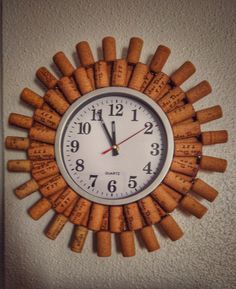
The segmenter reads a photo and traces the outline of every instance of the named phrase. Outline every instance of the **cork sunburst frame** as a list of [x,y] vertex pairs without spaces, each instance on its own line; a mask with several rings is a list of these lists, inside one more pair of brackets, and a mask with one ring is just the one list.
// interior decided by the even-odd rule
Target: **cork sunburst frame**
[[[201,131],[201,124],[209,122],[222,117],[222,111],[219,104],[196,112],[193,105],[197,101],[211,93],[211,85],[204,80],[187,91],[183,91],[180,86],[195,72],[195,66],[188,60],[169,76],[162,71],[170,53],[170,49],[163,45],[159,45],[149,65],[139,62],[143,40],[137,37],[131,38],[126,59],[116,59],[116,45],[114,37],[105,37],[102,41],[103,59],[95,62],[89,44],[85,41],[80,42],[75,46],[81,66],[77,68],[73,66],[63,52],[59,52],[54,55],[53,60],[62,75],[59,80],[45,67],[38,68],[36,75],[46,89],[45,95],[42,97],[27,87],[21,93],[21,100],[30,105],[35,109],[32,117],[13,113],[9,117],[9,124],[17,126],[28,130],[28,138],[10,136],[6,137],[6,149],[25,150],[28,158],[24,160],[8,160],[7,169],[12,172],[29,172],[32,179],[16,188],[15,193],[18,198],[22,199],[37,191],[41,193],[41,198],[29,208],[28,212],[31,218],[38,220],[51,209],[55,210],[55,215],[45,230],[45,235],[52,240],[56,239],[66,223],[70,222],[74,224],[74,228],[70,244],[71,251],[81,253],[89,230],[95,232],[97,243],[97,255],[103,257],[111,256],[111,233],[118,234],[122,256],[130,257],[135,255],[135,230],[140,236],[149,253],[160,248],[153,225],[158,224],[157,228],[161,228],[172,241],[182,238],[183,232],[170,213],[178,206],[198,218],[202,218],[208,210],[194,197],[194,193],[212,203],[219,192],[196,176],[199,169],[211,171],[222,172],[226,171],[227,161],[216,157],[202,155],[202,146],[227,142],[227,131]],[[81,196],[70,188],[62,176],[55,158],[54,146],[56,133],[61,118],[73,102],[94,90],[110,86],[126,87],[143,93],[156,102],[166,114],[171,125],[174,137],[174,156],[169,170],[161,184],[147,196],[133,203],[117,206],[111,206],[94,203]]]

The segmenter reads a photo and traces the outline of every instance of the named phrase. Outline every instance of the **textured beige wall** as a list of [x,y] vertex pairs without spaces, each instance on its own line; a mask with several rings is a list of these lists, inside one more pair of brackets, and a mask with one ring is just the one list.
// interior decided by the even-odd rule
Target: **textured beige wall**
[[[215,1],[211,0],[205,1],[186,0],[174,1],[124,1],[92,1],[84,0],[56,1],[4,0],[4,25],[3,29],[4,93],[3,97],[4,111],[5,135],[25,135],[25,132],[8,126],[6,122],[9,113],[13,111],[32,115],[32,110],[19,101],[19,94],[23,87],[28,86],[40,93],[44,92],[35,80],[34,73],[40,65],[52,66],[52,56],[59,50],[63,50],[74,62],[74,46],[79,41],[88,39],[95,54],[100,51],[101,39],[107,35],[113,35],[117,38],[118,53],[125,52],[130,36],[141,36],[145,42],[141,61],[146,61],[155,50],[158,44],[162,43],[172,48],[172,54],[165,68],[166,73],[170,73],[186,60],[190,60],[197,66],[197,72],[184,86],[185,90],[203,79],[208,79],[214,88],[213,93],[195,106],[197,108],[221,104],[224,112],[223,119],[204,125],[204,129],[228,129],[230,136],[228,144],[204,148],[204,153],[227,158],[229,162],[228,170],[224,175],[213,173],[200,173],[203,178],[218,189],[220,193],[216,201],[212,204],[202,201],[210,210],[200,221],[177,210],[174,216],[186,232],[182,239],[174,243],[158,233],[161,246],[161,251],[149,254],[137,243],[137,256],[130,259],[124,259],[114,246],[112,258],[99,259],[93,251],[93,240],[90,234],[82,255],[73,254],[68,247],[72,227],[69,223],[56,241],[49,240],[43,234],[46,225],[52,216],[51,212],[36,223],[28,217],[26,211],[40,196],[36,193],[20,202],[14,195],[12,190],[30,177],[26,174],[5,174],[5,196],[6,224],[5,228],[6,282],[6,289],[35,289],[112,288],[116,289],[121,288],[195,289],[200,288],[229,289],[236,288],[235,269],[236,252],[235,243],[235,189],[236,185],[235,162],[236,157],[235,142],[236,128],[235,117],[236,105],[235,94],[236,60],[235,56],[236,48],[236,0]],[[24,153],[7,151],[4,159],[25,158]]]

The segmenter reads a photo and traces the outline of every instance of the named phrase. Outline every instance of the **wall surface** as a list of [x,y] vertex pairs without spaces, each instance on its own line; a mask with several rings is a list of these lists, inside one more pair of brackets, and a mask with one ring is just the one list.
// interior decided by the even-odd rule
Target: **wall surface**
[[[196,66],[197,72],[182,88],[187,89],[204,79],[209,81],[213,88],[212,94],[195,105],[197,109],[221,103],[224,113],[223,119],[204,125],[204,130],[219,129],[228,129],[230,137],[228,143],[204,148],[204,153],[215,156],[225,157],[229,162],[226,174],[212,173],[200,173],[201,177],[220,191],[215,203],[202,202],[210,209],[201,221],[177,210],[172,214],[185,231],[184,237],[176,242],[172,242],[163,235],[157,232],[161,246],[159,252],[149,253],[137,242],[137,256],[129,259],[123,258],[114,245],[112,257],[103,259],[97,257],[94,251],[92,233],[89,236],[82,255],[72,253],[68,247],[72,226],[68,224],[56,241],[49,240],[42,234],[52,215],[51,211],[36,223],[28,217],[27,210],[40,196],[36,193],[21,201],[14,196],[13,189],[28,179],[28,174],[5,173],[5,276],[7,289],[45,289],[102,288],[195,289],[201,288],[228,289],[236,288],[236,261],[235,228],[236,146],[236,124],[235,120],[236,102],[235,96],[236,60],[235,56],[236,46],[236,1],[230,0],[186,1],[157,1],[153,0],[119,1],[92,1],[84,0],[56,1],[4,0],[3,5],[3,75],[4,135],[26,135],[25,131],[16,129],[7,125],[8,113],[15,112],[31,115],[33,111],[19,100],[19,93],[26,85],[42,95],[43,90],[35,79],[35,70],[42,65],[55,69],[52,63],[52,56],[61,49],[75,62],[75,44],[82,40],[88,40],[96,56],[100,54],[101,41],[104,36],[111,35],[116,36],[118,56],[124,56],[130,37],[141,36],[145,42],[141,60],[146,62],[159,44],[165,44],[173,50],[164,72],[170,73],[185,61],[190,59]],[[26,157],[23,152],[5,151],[5,160]]]

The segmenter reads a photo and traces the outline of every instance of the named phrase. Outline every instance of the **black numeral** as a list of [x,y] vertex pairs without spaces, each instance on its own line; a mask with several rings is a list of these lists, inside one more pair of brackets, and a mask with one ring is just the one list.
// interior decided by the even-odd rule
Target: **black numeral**
[[143,171],[147,172],[145,173],[148,174],[152,174],[151,163],[152,162],[148,162],[148,163],[143,169]]
[[92,180],[91,186],[94,187],[95,187],[95,185],[98,175],[90,175],[89,180],[93,179]]
[[90,120],[95,121],[101,121],[102,114],[102,110],[100,109],[101,110],[92,109],[92,119]]
[[151,147],[154,149],[150,151],[151,155],[155,156],[159,155],[160,151],[159,150],[159,144],[157,143],[153,143],[152,145],[151,143]]
[[109,192],[114,193],[116,190],[117,189],[116,186],[117,181],[113,180],[109,181],[109,182],[107,187]]
[[79,127],[79,131],[78,134],[86,134],[86,135],[90,133],[91,129],[91,126],[89,122],[81,123],[83,122],[79,123],[78,122]]
[[77,140],[73,140],[72,142],[71,140],[71,152],[75,153],[76,152],[79,150],[79,142]]
[[130,176],[129,180],[128,187],[132,189],[133,187],[134,189],[137,185],[137,182],[134,180],[138,177],[136,176]]
[[138,121],[137,118],[137,111],[135,108],[133,111],[132,109],[133,115],[133,119],[130,121]]
[[145,125],[146,129],[144,133],[145,134],[152,134],[153,132],[152,127],[153,129],[153,124],[150,122],[146,122]]
[[80,159],[76,160],[76,168],[75,166],[76,171],[80,171],[79,172],[84,170],[84,160]]
[[110,106],[110,112],[109,116],[122,116],[123,114],[123,105],[121,104],[116,104],[114,108],[114,105],[112,104],[108,106]]

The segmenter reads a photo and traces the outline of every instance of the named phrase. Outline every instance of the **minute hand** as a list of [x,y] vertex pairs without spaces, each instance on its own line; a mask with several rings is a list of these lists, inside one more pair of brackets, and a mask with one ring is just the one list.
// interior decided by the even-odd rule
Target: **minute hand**
[[[117,146],[121,145],[122,144],[130,139],[139,133],[146,129],[146,127],[145,127],[141,129],[135,133],[131,135],[117,144]],[[102,154],[106,154],[107,153],[113,149],[113,147],[110,147],[110,148],[102,152]]]

